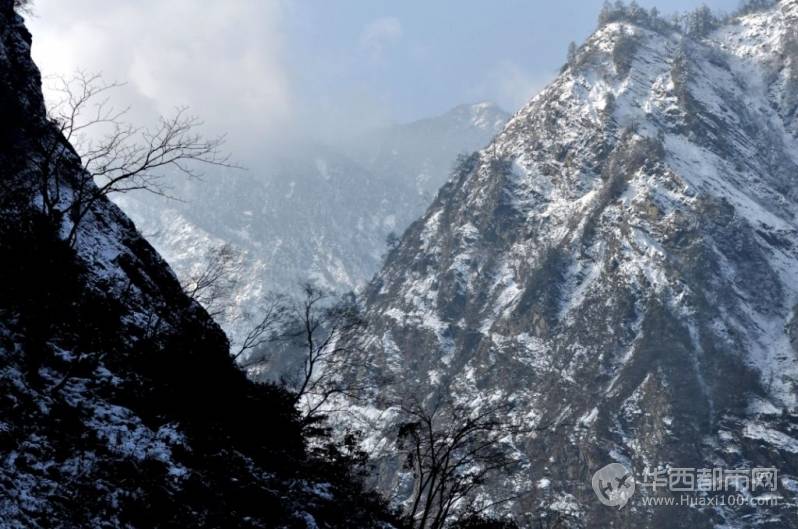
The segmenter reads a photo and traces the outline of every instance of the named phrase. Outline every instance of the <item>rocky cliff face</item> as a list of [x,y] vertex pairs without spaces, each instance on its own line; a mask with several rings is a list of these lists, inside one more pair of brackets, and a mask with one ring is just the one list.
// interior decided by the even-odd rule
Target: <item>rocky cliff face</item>
[[43,168],[40,147],[42,143],[64,152],[57,177],[48,179],[50,196],[69,199],[81,170],[81,162],[45,114],[38,71],[30,58],[31,37],[10,0],[1,0],[0,9],[0,307],[0,525],[11,528],[136,527],[384,527],[391,517],[377,498],[362,491],[349,452],[329,446],[323,455],[308,450],[289,395],[278,387],[251,384],[229,359],[227,337],[200,306],[185,297],[173,273],[116,206],[104,199],[97,201],[81,226],[75,246],[64,241],[64,226],[69,227],[69,215],[46,215],[42,210],[40,178]]
[[[454,179],[444,186],[423,218],[411,226],[367,291],[372,363],[402,382],[393,391],[448,396],[477,408],[496,398],[510,399],[515,420],[546,429],[506,440],[519,458],[520,471],[489,485],[489,496],[500,489],[533,490],[507,505],[516,513],[535,513],[537,519],[563,518],[580,527],[798,527],[793,505],[798,487],[798,318],[798,136],[795,93],[798,1],[782,0],[777,6],[736,18],[704,36],[689,36],[662,21],[629,17],[608,22],[584,43],[560,77],[514,116],[492,143],[462,164]],[[639,498],[655,494],[646,489],[622,511],[600,505],[590,487],[592,472],[611,462],[621,462],[640,474],[645,467],[737,468],[776,467],[780,470],[779,507],[645,507]]]

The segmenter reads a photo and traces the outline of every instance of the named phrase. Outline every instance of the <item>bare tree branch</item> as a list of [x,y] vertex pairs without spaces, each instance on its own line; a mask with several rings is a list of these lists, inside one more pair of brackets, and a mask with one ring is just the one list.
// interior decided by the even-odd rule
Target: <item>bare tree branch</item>
[[279,332],[284,322],[287,309],[284,297],[275,295],[266,300],[265,306],[260,311],[260,318],[255,325],[253,325],[235,351],[232,355],[235,360],[244,355],[263,347],[267,343],[276,341],[279,337]]
[[458,517],[473,516],[475,511],[461,507],[486,481],[490,475],[505,469],[512,463],[509,450],[501,441],[504,437],[518,433],[518,429],[508,423],[505,418],[510,406],[505,403],[486,406],[476,411],[450,401],[439,401],[432,405],[425,405],[414,398],[398,405],[404,418],[398,427],[397,447],[403,455],[406,469],[412,473],[414,480],[413,493],[406,512],[407,521],[416,529],[441,529]]
[[[48,110],[48,117],[58,128],[62,137],[49,137],[44,140],[39,153],[39,189],[45,211],[54,218],[63,219],[66,214],[72,223],[67,239],[74,246],[81,223],[99,199],[111,194],[141,190],[169,197],[166,179],[171,174],[182,174],[192,179],[200,176],[199,167],[205,165],[230,168],[237,168],[221,150],[225,136],[207,139],[196,132],[203,124],[184,107],[177,108],[172,116],[160,118],[156,126],[151,128],[137,128],[125,121],[129,108],[119,109],[110,104],[109,93],[123,85],[105,82],[100,75],[79,71],[71,77],[51,77],[50,92],[60,95]],[[62,194],[64,166],[73,158],[69,144],[80,157],[82,170],[68,182],[71,192],[69,196]]]
[[291,311],[292,321],[285,335],[304,351],[304,357],[298,372],[286,378],[288,384],[295,393],[295,403],[300,410],[307,425],[318,421],[324,407],[336,396],[358,399],[371,386],[363,377],[354,376],[360,366],[360,350],[354,337],[365,328],[365,322],[362,318],[354,295],[348,295],[336,300],[329,294],[309,283],[302,285],[302,298],[294,303]]
[[189,297],[202,305],[210,315],[216,318],[222,316],[232,303],[232,297],[238,285],[239,276],[243,266],[242,258],[230,244],[225,243],[208,249],[200,261],[182,282],[183,290]]

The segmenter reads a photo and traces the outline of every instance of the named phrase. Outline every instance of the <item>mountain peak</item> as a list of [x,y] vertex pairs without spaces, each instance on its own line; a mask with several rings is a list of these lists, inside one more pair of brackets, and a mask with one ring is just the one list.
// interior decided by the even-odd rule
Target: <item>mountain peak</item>
[[498,132],[510,116],[496,104],[490,101],[483,101],[475,103],[465,104],[458,105],[437,119],[452,119],[480,130]]
[[506,113],[497,104],[491,101],[486,100],[474,103],[468,103],[457,106],[449,112],[469,111],[474,114],[495,113]]
[[[676,31],[610,20],[588,39],[566,70],[512,118],[489,146],[464,161],[423,218],[409,229],[368,290],[372,365],[381,365],[415,395],[450,398],[479,408],[488,396],[513,400],[515,420],[550,425],[545,432],[514,440],[531,478],[517,487],[533,490],[533,480],[544,476],[551,484],[544,493],[523,500],[524,508],[555,509],[550,498],[572,498],[581,526],[743,526],[732,510],[690,511],[678,520],[638,505],[621,518],[598,505],[576,500],[592,494],[578,462],[621,463],[639,469],[652,465],[703,468],[720,465],[733,468],[766,459],[768,450],[789,461],[796,445],[794,425],[798,416],[798,317],[798,196],[793,185],[798,166],[796,46],[788,24],[776,9],[737,19],[696,39]],[[745,521],[745,527],[766,527],[771,520],[791,521],[789,509],[764,507]],[[505,497],[498,481],[485,493]],[[798,475],[798,463],[789,463],[787,473]]]

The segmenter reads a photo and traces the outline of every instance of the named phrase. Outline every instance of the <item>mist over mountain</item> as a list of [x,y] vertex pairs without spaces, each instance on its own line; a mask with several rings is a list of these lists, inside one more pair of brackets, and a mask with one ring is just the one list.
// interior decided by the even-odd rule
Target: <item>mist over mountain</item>
[[203,265],[207,252],[225,244],[231,244],[241,261],[235,292],[229,297],[236,310],[251,310],[267,292],[291,290],[300,282],[312,281],[333,291],[354,290],[364,285],[377,270],[387,250],[386,239],[389,234],[399,235],[426,209],[438,188],[448,179],[458,155],[485,146],[504,124],[509,116],[490,102],[461,106],[441,116],[411,123],[384,128],[333,147],[313,142],[295,142],[278,153],[266,147],[267,157],[253,169],[208,174],[201,179],[181,179],[169,193],[180,201],[145,193],[118,196],[117,201],[182,278]]
[[[470,153],[485,146],[503,127],[510,116],[490,101],[467,105],[461,105],[440,116],[378,130],[343,143],[343,148],[348,155],[379,178],[388,181],[398,181],[409,187],[415,187],[418,197],[417,203],[408,203],[404,210],[401,224],[397,229],[398,235],[427,208],[434,196],[450,175],[457,155]],[[415,181],[411,181],[411,176],[415,176]]]

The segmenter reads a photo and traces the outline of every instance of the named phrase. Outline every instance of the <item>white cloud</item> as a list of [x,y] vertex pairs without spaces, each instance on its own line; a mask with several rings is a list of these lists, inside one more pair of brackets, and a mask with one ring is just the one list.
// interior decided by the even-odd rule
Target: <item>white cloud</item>
[[372,58],[377,60],[381,59],[384,51],[387,46],[400,40],[403,34],[401,22],[396,17],[382,17],[374,20],[365,26],[360,37],[360,44],[369,54]]
[[280,0],[232,0],[199,3],[194,0],[145,0],[137,2],[108,2],[104,0],[36,0],[34,16],[29,22],[34,38],[33,55],[43,74],[68,74],[79,68],[91,72],[102,72],[108,81],[126,82],[119,104],[132,106],[138,118],[151,119],[154,113],[168,113],[176,106],[187,105],[205,121],[210,133],[228,132],[231,144],[249,149],[290,119],[293,106],[288,73],[281,59]]

